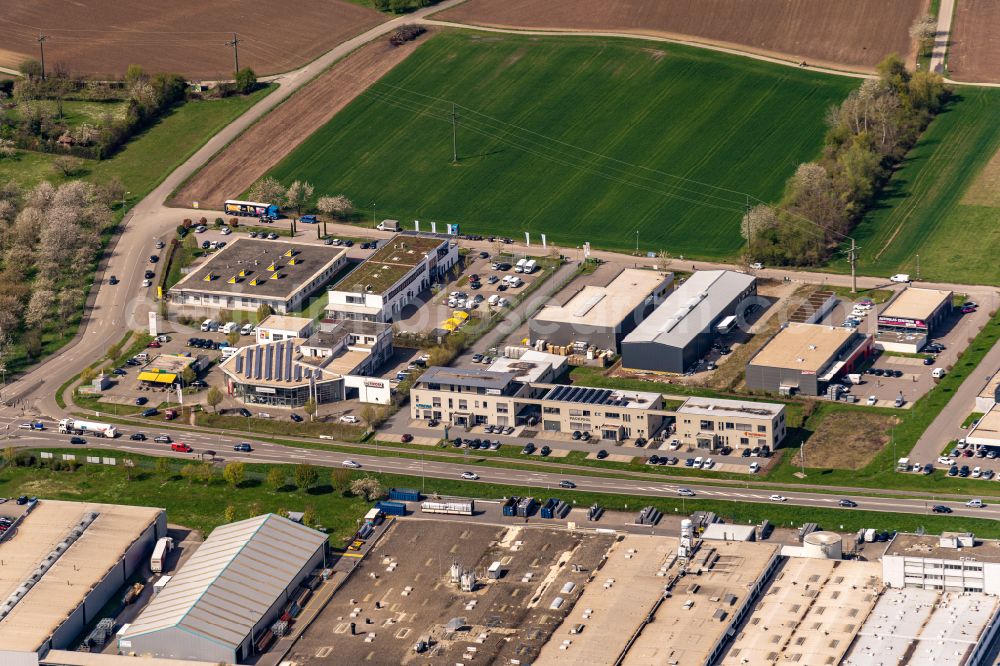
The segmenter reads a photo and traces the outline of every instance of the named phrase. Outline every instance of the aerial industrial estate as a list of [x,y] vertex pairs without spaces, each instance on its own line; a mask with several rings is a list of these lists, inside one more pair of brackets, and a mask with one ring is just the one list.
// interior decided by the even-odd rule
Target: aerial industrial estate
[[545,2],[534,0],[306,0],[288,5],[180,1],[149,11],[100,0],[86,6],[39,0],[0,11],[0,422],[0,666],[482,664],[984,666],[1000,664],[1000,242],[1000,36],[1000,8],[989,2],[845,0],[837,4],[656,0]]

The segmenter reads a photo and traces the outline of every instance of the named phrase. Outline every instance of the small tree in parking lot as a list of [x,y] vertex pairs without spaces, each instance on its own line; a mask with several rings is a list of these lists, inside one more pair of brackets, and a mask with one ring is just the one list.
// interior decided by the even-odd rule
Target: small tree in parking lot
[[213,411],[217,413],[217,406],[222,402],[224,397],[222,392],[216,387],[211,387],[206,394],[206,403],[213,408]]
[[227,335],[227,342],[232,346],[236,346],[240,339],[240,334],[239,330],[233,329]]
[[185,366],[181,372],[181,378],[184,385],[189,385],[195,380],[197,376],[195,370],[190,366]]

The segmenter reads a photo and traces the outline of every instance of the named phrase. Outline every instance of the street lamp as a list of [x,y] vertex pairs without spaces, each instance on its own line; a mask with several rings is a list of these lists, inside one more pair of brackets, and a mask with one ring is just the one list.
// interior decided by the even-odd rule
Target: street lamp
[[124,210],[126,203],[126,201],[127,197],[132,193],[128,191],[125,191],[122,197],[122,209]]

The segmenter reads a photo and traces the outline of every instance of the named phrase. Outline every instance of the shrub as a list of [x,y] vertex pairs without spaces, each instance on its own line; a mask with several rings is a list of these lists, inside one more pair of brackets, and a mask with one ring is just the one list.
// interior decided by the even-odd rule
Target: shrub
[[405,24],[396,29],[390,34],[389,43],[394,47],[399,46],[406,42],[411,41],[415,39],[426,32],[426,28],[421,25],[409,24]]

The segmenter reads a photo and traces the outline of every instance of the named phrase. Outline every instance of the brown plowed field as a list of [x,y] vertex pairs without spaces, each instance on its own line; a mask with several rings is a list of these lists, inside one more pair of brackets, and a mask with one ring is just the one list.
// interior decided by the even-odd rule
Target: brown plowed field
[[1000,3],[995,0],[961,0],[956,6],[952,32],[947,58],[948,73],[951,78],[962,81],[979,82],[1000,82]]
[[897,52],[915,59],[915,50],[907,31],[916,17],[927,10],[928,0],[471,0],[434,17],[438,19],[485,26],[620,32],[687,39],[803,61],[816,65],[869,70],[887,54]]
[[109,77],[123,75],[129,64],[140,64],[149,72],[173,71],[195,80],[231,78],[234,65],[233,48],[226,45],[235,30],[238,34],[240,67],[251,66],[259,75],[283,72],[298,68],[343,41],[386,20],[378,12],[341,0],[166,0],[158,3],[147,0],[37,0],[24,1],[8,0],[0,3],[0,65],[15,68],[27,57],[38,58],[39,50],[36,40],[40,31],[49,36],[44,46],[47,67],[59,63],[73,73]]
[[408,56],[423,39],[394,48],[384,38],[368,44],[339,62],[294,94],[252,126],[224,149],[177,191],[169,202],[171,206],[190,207],[195,200],[201,208],[219,209],[227,198],[237,197],[322,125],[327,122],[350,102]]

